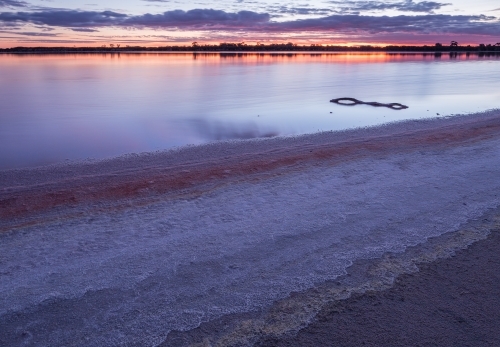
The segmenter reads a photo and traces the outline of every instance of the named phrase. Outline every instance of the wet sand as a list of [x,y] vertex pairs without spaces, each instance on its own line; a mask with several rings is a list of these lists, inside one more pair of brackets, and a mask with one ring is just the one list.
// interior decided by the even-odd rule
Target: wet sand
[[397,279],[393,288],[383,291],[354,295],[349,299],[335,302],[325,307],[310,325],[303,329],[295,336],[278,339],[269,338],[256,344],[260,347],[313,346],[500,346],[500,228],[496,227],[486,240],[479,241],[468,248],[458,252],[454,257],[420,265],[420,272],[403,275]]

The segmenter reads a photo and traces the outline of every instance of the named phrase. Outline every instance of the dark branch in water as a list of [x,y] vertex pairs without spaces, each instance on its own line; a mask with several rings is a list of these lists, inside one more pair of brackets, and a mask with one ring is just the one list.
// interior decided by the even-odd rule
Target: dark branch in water
[[352,106],[362,104],[364,104],[377,107],[387,107],[396,110],[408,109],[408,106],[400,104],[401,103],[390,103],[368,102],[364,102],[354,98],[346,97],[342,97],[344,98],[339,98],[330,100],[330,102],[345,106]]

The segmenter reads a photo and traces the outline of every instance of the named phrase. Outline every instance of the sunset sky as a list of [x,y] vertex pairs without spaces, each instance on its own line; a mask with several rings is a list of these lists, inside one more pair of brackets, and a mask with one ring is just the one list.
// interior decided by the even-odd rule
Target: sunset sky
[[348,45],[371,44],[431,44],[455,40],[462,44],[495,43],[500,42],[500,2],[496,0],[448,0],[440,1],[396,0],[374,1],[338,0],[289,0],[285,1],[267,0],[221,0],[217,1],[153,0],[109,0],[104,3],[94,3],[90,0],[0,0],[0,47],[29,46],[99,46],[105,44],[138,45],[151,46],[178,44],[235,42],[258,43],[285,43],[290,41],[299,44],[339,44]]

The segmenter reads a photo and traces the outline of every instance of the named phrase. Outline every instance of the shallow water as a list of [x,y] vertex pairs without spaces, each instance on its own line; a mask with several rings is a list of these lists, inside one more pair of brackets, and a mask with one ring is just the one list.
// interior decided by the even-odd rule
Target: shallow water
[[[500,99],[500,56],[412,54],[148,54],[40,55],[0,55],[0,169],[40,165],[70,160],[111,157],[127,153],[160,150],[188,144],[198,144],[218,140],[301,134],[379,124],[391,121],[473,112],[498,107]],[[354,97],[364,101],[396,102],[408,105],[410,109],[399,111],[362,105],[349,107],[332,104],[328,100],[340,97]]]

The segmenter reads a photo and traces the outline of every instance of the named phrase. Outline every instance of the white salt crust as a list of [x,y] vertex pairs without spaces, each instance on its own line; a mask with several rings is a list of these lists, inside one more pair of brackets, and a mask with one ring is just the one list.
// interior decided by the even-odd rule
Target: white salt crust
[[[0,225],[7,229],[0,236],[0,327],[16,314],[28,317],[11,335],[28,345],[73,346],[122,346],[131,345],[156,346],[172,330],[187,330],[226,314],[248,312],[264,308],[296,291],[303,291],[344,274],[355,260],[377,258],[388,252],[400,253],[431,238],[456,230],[464,223],[500,205],[500,136],[496,135],[445,147],[432,145],[419,150],[398,151],[398,141],[394,141],[394,150],[386,150],[335,162],[319,160],[278,168],[274,175],[254,174],[202,189],[196,194],[165,198],[157,192],[127,199],[127,207],[117,208],[114,202],[86,201],[79,205],[60,206],[53,210],[38,212],[38,222],[27,225],[20,223],[30,214],[5,219]],[[174,171],[221,161],[236,162],[257,156],[276,158],[297,151],[313,150],[353,140],[369,142],[374,138],[403,136],[444,127],[472,127],[479,121],[499,120],[498,110],[483,113],[444,119],[401,122],[374,128],[282,138],[217,143],[162,152],[126,156],[109,160],[0,172],[0,197],[33,189],[85,185],[103,176],[139,176],[148,171],[166,167]],[[64,304],[81,319],[71,324],[53,325],[44,333],[32,327],[43,323],[40,317]],[[95,312],[87,310],[88,305],[101,308]]]

